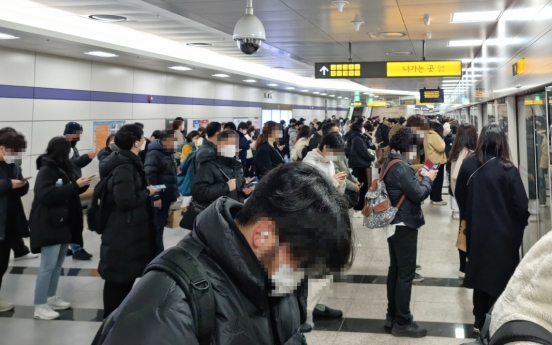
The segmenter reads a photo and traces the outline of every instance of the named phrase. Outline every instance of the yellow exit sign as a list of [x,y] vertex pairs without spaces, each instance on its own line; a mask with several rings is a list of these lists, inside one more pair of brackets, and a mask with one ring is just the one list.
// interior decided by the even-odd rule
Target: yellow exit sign
[[387,77],[462,77],[462,62],[454,60],[455,61],[419,61],[397,62],[387,62]]

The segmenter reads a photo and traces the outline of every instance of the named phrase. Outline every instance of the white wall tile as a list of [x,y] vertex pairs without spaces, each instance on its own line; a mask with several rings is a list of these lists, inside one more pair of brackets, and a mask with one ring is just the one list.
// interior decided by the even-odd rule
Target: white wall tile
[[133,120],[150,119],[165,119],[166,113],[166,105],[164,104],[135,103],[133,105]]
[[35,57],[35,53],[8,49],[4,48],[0,48],[0,84],[6,85],[29,86],[34,86]]
[[193,97],[196,98],[204,98],[211,99],[215,98],[215,82],[210,80],[194,79],[193,93]]
[[34,121],[61,120],[73,121],[88,120],[90,112],[90,101],[77,101],[55,100],[36,99],[34,102],[34,112],[33,117]]
[[[247,86],[241,85],[234,85],[233,92],[233,100],[246,101],[253,101],[251,98],[252,90],[253,88]],[[263,101],[261,100],[256,100],[259,101]]]
[[231,84],[225,83],[216,83],[215,88],[215,93],[213,98],[220,100],[233,100],[234,98],[233,92],[234,88],[235,87]]
[[134,69],[130,67],[126,67],[100,63],[96,62],[92,62],[91,90],[96,91],[127,93],[133,93],[133,89]]
[[137,94],[154,95],[166,95],[166,74],[158,72],[135,69],[134,72],[134,84],[133,93]]
[[90,90],[91,80],[91,61],[80,60],[62,57],[58,57],[49,55],[37,54],[36,61],[35,86],[40,87],[85,90]]
[[192,114],[194,119],[210,119],[215,117],[215,108],[218,108],[213,106],[209,106],[193,105],[193,110]]
[[183,76],[168,73],[166,81],[166,95],[170,96],[183,97],[193,97],[194,78]]
[[33,100],[31,99],[4,98],[0,98],[0,121],[8,121],[16,119],[20,121],[32,121],[33,111]]
[[[212,107],[210,108],[214,108],[212,118],[216,119],[225,118],[233,118],[234,116],[233,111],[234,113],[234,108],[229,106],[215,106],[217,107]],[[207,108],[205,105],[203,108]]]
[[169,104],[165,105],[165,117],[168,119],[173,119],[177,117],[181,117],[185,119],[194,117],[193,116],[193,106],[191,105],[182,105]]
[[119,119],[123,120],[128,119],[132,119],[133,103],[111,102],[90,102],[90,112],[89,119],[92,120],[115,120]]
[[151,136],[152,132],[156,130],[160,130],[164,129],[165,124],[165,120],[163,119],[155,119],[151,120],[141,120],[140,122],[144,124],[144,135],[147,137]]

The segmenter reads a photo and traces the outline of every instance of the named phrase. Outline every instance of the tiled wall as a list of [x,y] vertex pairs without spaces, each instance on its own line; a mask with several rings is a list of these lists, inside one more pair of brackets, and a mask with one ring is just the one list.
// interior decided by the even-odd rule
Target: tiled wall
[[[265,89],[188,77],[176,74],[144,70],[127,67],[0,48],[0,127],[11,126],[26,135],[28,145],[27,154],[22,166],[25,176],[36,176],[35,160],[45,149],[49,140],[55,136],[62,135],[65,124],[69,121],[77,121],[85,128],[78,147],[82,154],[92,148],[92,122],[98,120],[126,120],[130,122],[138,121],[144,123],[146,135],[157,129],[164,129],[166,119],[173,119],[178,116],[188,119],[191,127],[191,119],[207,119],[227,122],[236,117],[253,119],[261,116],[261,103],[291,104],[297,107],[292,115],[296,118],[325,118],[325,98],[303,94],[275,91],[273,99],[264,99]],[[345,111],[337,111],[337,100],[328,99],[329,114],[345,115]],[[89,175],[97,171],[97,159],[82,172]],[[146,101],[148,95],[154,95],[154,100],[151,104]],[[117,101],[97,101],[98,97],[103,100],[113,100]]]

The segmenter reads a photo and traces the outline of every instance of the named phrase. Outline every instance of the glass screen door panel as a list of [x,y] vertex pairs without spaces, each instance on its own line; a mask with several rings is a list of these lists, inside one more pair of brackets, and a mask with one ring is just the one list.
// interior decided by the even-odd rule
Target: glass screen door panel
[[546,233],[550,231],[551,225],[550,199],[549,164],[549,132],[547,128],[547,106],[544,101],[546,98],[544,92],[517,97],[517,106],[519,126],[518,133],[520,168],[521,176],[528,193],[530,217],[528,226],[525,231],[522,250],[524,254]]

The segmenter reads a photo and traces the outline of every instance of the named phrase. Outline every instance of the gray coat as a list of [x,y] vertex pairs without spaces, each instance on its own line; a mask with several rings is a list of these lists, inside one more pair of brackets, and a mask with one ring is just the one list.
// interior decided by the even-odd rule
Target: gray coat
[[75,147],[72,147],[74,153],[72,159],[71,157],[71,162],[73,163],[75,179],[78,179],[82,177],[82,168],[86,167],[93,160],[86,154],[81,156],[78,150],[75,145]]
[[358,181],[356,177],[350,172],[349,167],[348,160],[346,159],[344,160],[334,161],[334,164],[336,173],[343,172],[347,172],[347,178],[345,182],[346,184],[346,189],[349,190],[354,191],[356,188],[356,182]]

